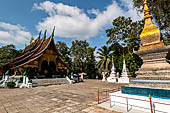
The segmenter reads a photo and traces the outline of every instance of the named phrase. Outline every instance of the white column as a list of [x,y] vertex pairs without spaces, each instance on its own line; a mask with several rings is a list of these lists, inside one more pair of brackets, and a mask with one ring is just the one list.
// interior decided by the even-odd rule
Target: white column
[[8,81],[9,79],[9,75],[5,75],[5,81]]
[[26,77],[25,83],[26,87],[28,85],[28,81],[29,81],[28,77]]
[[26,76],[23,76],[23,82],[21,86],[19,87],[21,88],[26,87]]
[[29,80],[27,76],[26,78],[26,87],[28,88],[32,88],[32,83],[29,83]]
[[5,78],[5,75],[3,75],[2,80],[6,79]]

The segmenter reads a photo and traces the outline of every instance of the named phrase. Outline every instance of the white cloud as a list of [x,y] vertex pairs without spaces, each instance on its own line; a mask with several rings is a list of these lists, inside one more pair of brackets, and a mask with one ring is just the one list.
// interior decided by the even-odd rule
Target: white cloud
[[23,48],[25,43],[28,43],[31,37],[31,34],[25,30],[25,28],[19,25],[13,25],[8,23],[2,22],[0,22],[0,45],[2,45],[13,44],[19,48]]
[[101,32],[105,30],[104,28],[105,28],[112,23],[113,19],[114,19],[119,16],[133,17],[131,18],[134,20],[138,20],[142,18],[138,16],[136,11],[133,7],[132,0],[128,0],[126,3],[127,0],[121,0],[122,4],[125,4],[123,5],[129,9],[126,11],[124,11],[117,2],[113,1],[109,6],[107,6],[103,12],[100,12],[99,9],[92,9],[86,12],[88,13],[92,13],[96,15],[96,18],[91,18],[81,9],[75,6],[63,5],[65,4],[59,3],[58,4],[48,1],[46,1],[39,4],[34,4],[33,9],[43,10],[49,15],[45,18],[43,18],[43,20],[36,25],[36,27],[38,31],[47,29],[49,35],[55,25],[56,29],[56,36],[60,37],[71,38],[88,39],[97,35]]
[[100,13],[99,9],[93,9],[86,11],[90,14],[94,14],[96,15],[100,14]]
[[131,0],[121,0],[121,5],[125,6],[128,10],[127,12],[126,10],[125,16],[127,17],[131,17],[133,21],[135,21],[140,20],[144,18],[144,14],[142,13],[138,13],[137,11],[133,6],[133,1]]

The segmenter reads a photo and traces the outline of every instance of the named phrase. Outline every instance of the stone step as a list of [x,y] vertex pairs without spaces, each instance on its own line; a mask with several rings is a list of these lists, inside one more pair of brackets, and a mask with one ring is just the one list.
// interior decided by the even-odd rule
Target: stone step
[[143,87],[141,86],[145,87],[160,88],[165,88],[170,89],[170,80],[160,80],[156,79],[158,80],[153,80],[139,79],[131,79],[130,82],[130,86],[138,86],[136,87],[140,86]]
[[66,78],[53,78],[49,79],[32,79],[33,87],[39,86],[43,86],[54,85],[66,84],[70,84],[69,83]]

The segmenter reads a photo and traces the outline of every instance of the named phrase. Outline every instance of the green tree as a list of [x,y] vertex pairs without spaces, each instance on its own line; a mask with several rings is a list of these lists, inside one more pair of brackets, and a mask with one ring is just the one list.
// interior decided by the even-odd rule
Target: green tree
[[136,76],[135,72],[140,68],[143,63],[142,59],[137,55],[133,53],[129,52],[125,54],[126,65],[129,71],[130,75],[132,75],[132,77],[136,77]]
[[92,79],[96,78],[97,72],[96,62],[94,53],[96,48],[97,47],[92,48],[90,46],[87,50],[86,62],[85,63],[86,67],[85,65],[86,72],[89,78],[94,78]]
[[3,65],[4,64],[11,59],[12,59],[19,55],[22,51],[23,50],[16,50],[15,46],[11,44],[10,45],[4,46],[3,45],[0,49],[0,65]]
[[[163,33],[163,37],[165,40],[166,41],[169,39],[166,39],[170,37],[169,33],[168,29],[169,30],[170,23],[169,19],[170,21],[170,5],[169,0],[147,0],[149,9],[150,9],[150,12],[154,20],[154,22],[156,22],[159,27],[159,30],[160,28],[162,35]],[[143,8],[144,10],[143,3],[144,3],[143,0],[133,0],[134,4],[134,7],[141,13],[143,13]]]
[[103,47],[99,48],[97,52],[98,56],[97,56],[100,60],[96,63],[97,67],[104,71],[106,71],[110,70],[111,60],[111,51],[110,47],[106,46],[101,46]]
[[131,75],[134,76],[135,76],[135,72],[138,70],[141,65],[141,60],[138,56],[133,54],[133,49],[138,50],[139,47],[141,42],[139,36],[143,28],[143,21],[140,21],[134,22],[130,19],[132,18],[126,18],[121,16],[113,20],[113,28],[106,30],[107,36],[109,37],[109,41],[108,39],[107,43],[112,44],[111,47],[114,59],[116,70],[117,72],[121,73],[121,72],[123,65],[123,55],[126,61],[127,68],[128,68]]
[[72,42],[72,45],[70,49],[71,51],[71,57],[73,62],[72,63],[72,68],[74,72],[78,73],[85,72],[85,67],[84,69],[85,62],[87,58],[86,59],[87,53],[87,49],[88,51],[89,45],[88,43],[85,39],[84,41],[82,40],[78,41],[80,40],[76,40]]
[[89,47],[89,43],[85,40],[84,41],[82,40],[78,41],[80,40],[76,40],[72,42],[72,45],[70,49],[71,51],[72,64],[72,68],[73,72],[78,73],[84,72],[87,73],[88,77],[91,78],[96,78],[97,68],[95,66],[96,62],[94,54],[96,47],[92,48],[93,47]]
[[143,63],[141,58],[137,55],[131,52],[127,51],[128,49],[126,47],[122,47],[119,43],[115,43],[113,44],[112,44],[110,48],[111,48],[113,52],[112,53],[113,58],[115,67],[116,69],[116,73],[117,71],[120,75],[121,74],[123,67],[123,58],[125,58],[126,62],[126,66],[129,70],[130,76],[131,74],[134,78],[136,76],[135,72],[141,67],[142,63]]
[[110,47],[112,51],[112,56],[114,61],[114,65],[116,70],[115,71],[119,73],[120,74],[121,74],[123,66],[123,58],[124,48],[117,42],[115,43],[113,43]]
[[67,46],[65,42],[59,41],[57,41],[56,43],[56,47],[58,51],[59,49],[59,52],[63,59],[65,63],[69,66],[71,66],[72,60],[71,62],[70,54],[70,50],[68,46]]
[[132,52],[134,48],[137,49],[138,49],[140,44],[140,40],[139,36],[143,28],[143,21],[138,21],[134,22],[130,19],[132,18],[126,18],[122,16],[119,16],[119,17],[113,20],[112,25],[113,23],[113,28],[109,29],[106,30],[107,36],[109,37],[109,41],[108,39],[107,43],[121,43],[119,44],[125,47],[127,47],[128,51],[131,51]]

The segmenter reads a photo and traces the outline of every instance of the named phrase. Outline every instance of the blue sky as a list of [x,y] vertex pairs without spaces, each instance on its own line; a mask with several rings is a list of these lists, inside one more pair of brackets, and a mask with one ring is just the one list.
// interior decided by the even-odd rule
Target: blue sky
[[107,44],[105,43],[108,39],[106,35],[105,30],[112,27],[112,20],[119,16],[131,17],[134,21],[139,20],[143,18],[143,14],[137,14],[136,10],[133,7],[132,0],[1,0],[0,3],[0,47],[4,45],[10,44],[14,44],[18,49],[23,49],[25,42],[28,46],[31,36],[36,37],[41,29],[44,32],[47,28],[47,36],[51,36],[50,35],[54,26],[56,27],[55,34],[55,41],[64,41],[69,46],[71,46],[71,42],[76,39],[81,40],[87,40],[93,48],[95,46],[100,47]]

